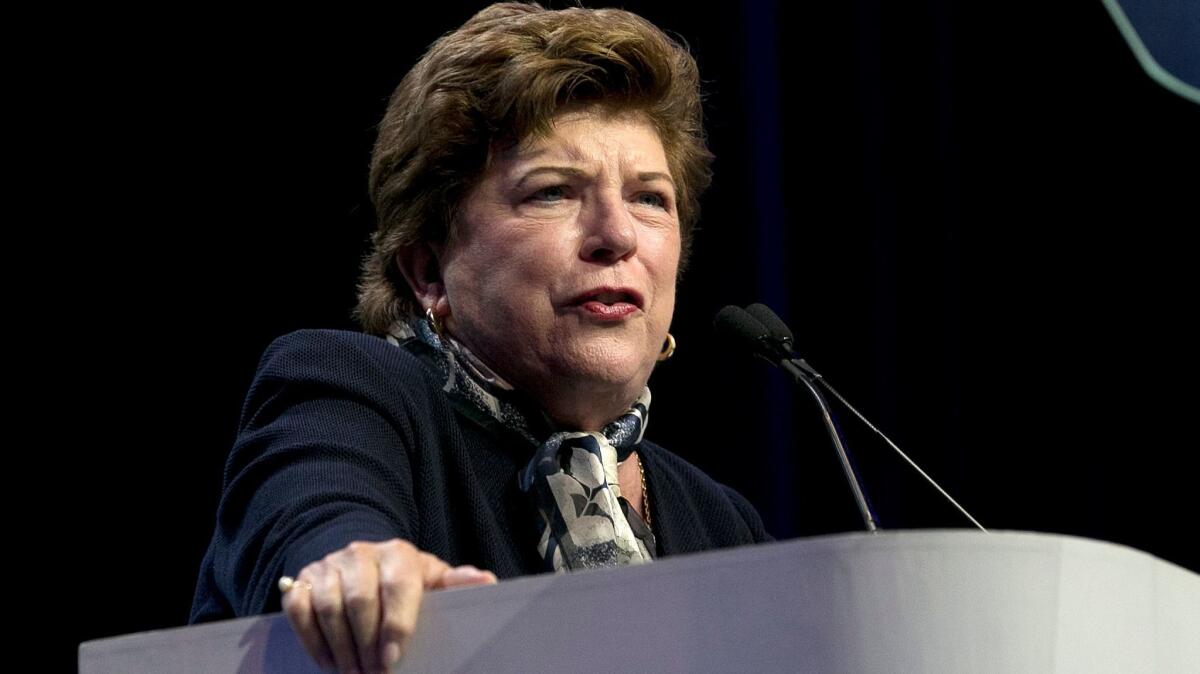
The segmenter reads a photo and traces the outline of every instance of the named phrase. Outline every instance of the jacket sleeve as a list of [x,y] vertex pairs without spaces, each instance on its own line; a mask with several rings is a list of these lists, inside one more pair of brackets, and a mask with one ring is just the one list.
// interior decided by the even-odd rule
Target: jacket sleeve
[[303,331],[280,338],[266,351],[244,406],[237,439],[227,462],[214,536],[203,564],[192,621],[205,620],[216,605],[241,617],[279,609],[280,599],[276,584],[280,575],[295,575],[306,565],[357,540],[382,541],[397,537],[416,540],[418,522],[408,449],[413,441],[410,424],[400,411],[411,407],[394,403],[404,390],[390,383],[370,354],[356,347],[357,340],[375,338],[328,331]]

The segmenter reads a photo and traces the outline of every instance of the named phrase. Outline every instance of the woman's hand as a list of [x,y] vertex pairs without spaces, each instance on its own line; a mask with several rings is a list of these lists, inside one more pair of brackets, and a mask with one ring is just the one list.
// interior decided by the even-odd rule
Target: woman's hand
[[370,672],[385,671],[398,661],[407,640],[414,630],[423,593],[427,589],[497,583],[495,574],[470,566],[450,567],[447,563],[399,538],[380,543],[355,542],[301,569],[292,588],[283,595],[282,607],[304,647],[322,668],[344,672]]

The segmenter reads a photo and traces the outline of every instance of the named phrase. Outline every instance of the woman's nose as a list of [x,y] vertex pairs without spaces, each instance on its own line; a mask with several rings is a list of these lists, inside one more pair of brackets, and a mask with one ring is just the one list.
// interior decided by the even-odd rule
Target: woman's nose
[[591,213],[586,213],[585,234],[580,256],[587,261],[603,263],[612,263],[628,257],[637,250],[637,228],[632,215],[627,208],[623,196],[617,194],[604,196],[596,200]]

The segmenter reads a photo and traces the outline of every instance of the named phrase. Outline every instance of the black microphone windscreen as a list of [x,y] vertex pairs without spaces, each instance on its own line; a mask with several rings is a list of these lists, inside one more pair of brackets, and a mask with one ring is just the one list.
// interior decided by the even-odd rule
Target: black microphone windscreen
[[755,352],[759,352],[763,349],[762,340],[769,336],[769,331],[763,324],[741,308],[733,305],[729,305],[720,310],[714,320],[714,329],[720,335],[738,343]]
[[770,333],[772,337],[778,340],[790,343],[794,342],[793,334],[787,326],[770,307],[760,303],[755,303],[746,307],[746,311],[763,325]]

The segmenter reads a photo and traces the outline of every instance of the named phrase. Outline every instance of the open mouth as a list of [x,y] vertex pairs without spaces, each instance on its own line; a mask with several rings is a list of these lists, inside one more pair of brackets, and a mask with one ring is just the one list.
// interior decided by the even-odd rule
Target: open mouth
[[593,303],[608,306],[627,305],[641,310],[643,302],[641,295],[632,289],[626,288],[619,288],[603,287],[589,290],[575,298],[571,304],[582,305]]
[[643,300],[640,294],[632,289],[626,288],[600,287],[592,289],[581,294],[572,301],[572,305],[579,307],[587,314],[599,319],[621,319],[642,309]]

